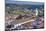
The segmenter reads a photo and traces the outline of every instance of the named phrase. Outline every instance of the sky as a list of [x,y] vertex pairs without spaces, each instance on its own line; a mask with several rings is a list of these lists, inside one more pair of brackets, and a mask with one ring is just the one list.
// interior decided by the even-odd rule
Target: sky
[[[9,4],[13,4],[24,5],[24,4],[31,5],[43,5],[43,2],[45,1],[41,0],[34,0],[36,1],[32,0],[6,0],[6,5],[8,3]],[[41,2],[42,2],[42,3],[41,4]]]
[[26,1],[37,2],[44,2],[44,0],[6,0],[9,1]]

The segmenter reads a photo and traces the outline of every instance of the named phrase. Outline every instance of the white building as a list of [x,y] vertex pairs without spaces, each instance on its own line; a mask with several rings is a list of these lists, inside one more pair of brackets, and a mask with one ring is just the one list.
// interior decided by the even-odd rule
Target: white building
[[38,9],[36,7],[35,12],[36,10],[36,17],[38,14]]

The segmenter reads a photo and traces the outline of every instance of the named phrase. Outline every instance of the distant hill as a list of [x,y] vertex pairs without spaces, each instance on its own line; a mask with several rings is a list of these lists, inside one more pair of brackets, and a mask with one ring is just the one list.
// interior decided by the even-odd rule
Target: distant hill
[[23,5],[11,4],[6,4],[6,6],[10,7],[14,7],[12,8],[16,7],[14,6],[22,8],[33,9],[39,8],[40,10],[40,7],[44,8],[44,5]]

